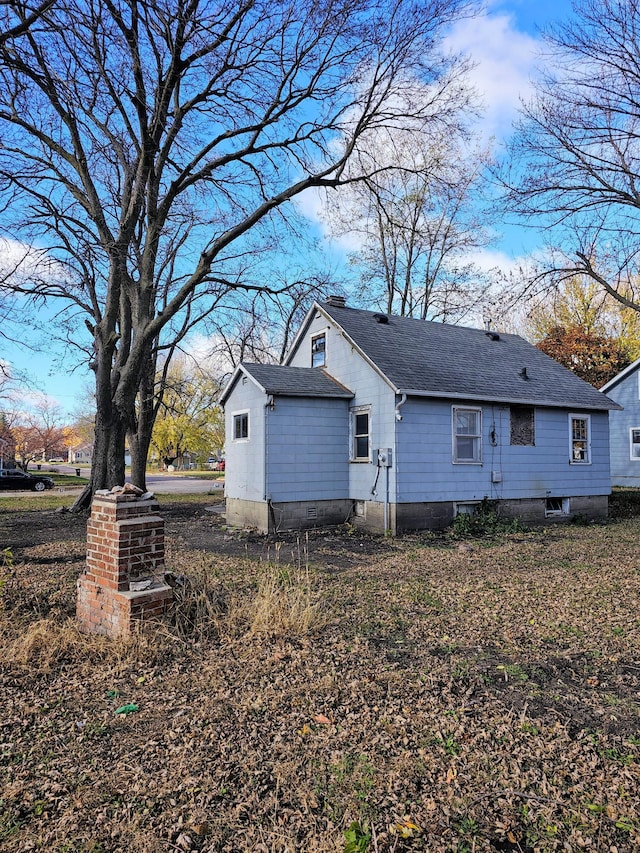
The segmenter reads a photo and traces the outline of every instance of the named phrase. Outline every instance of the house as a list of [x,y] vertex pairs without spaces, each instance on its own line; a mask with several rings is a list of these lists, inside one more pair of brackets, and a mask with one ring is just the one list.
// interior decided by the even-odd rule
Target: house
[[640,359],[638,359],[606,383],[601,390],[624,408],[611,411],[610,418],[610,460],[612,484],[616,486],[640,487]]
[[617,404],[518,336],[423,321],[349,308],[341,298],[331,297],[327,302],[314,304],[301,326],[284,365],[239,364],[220,398],[225,411],[227,520],[231,524],[271,531],[347,522],[382,531],[445,527],[458,513],[471,512],[485,498],[497,501],[504,514],[534,521],[580,515],[595,518],[606,516],[610,489],[608,414]]
[[93,443],[87,443],[89,444],[78,445],[69,449],[68,454],[68,462],[73,464],[84,463],[91,463],[93,452]]

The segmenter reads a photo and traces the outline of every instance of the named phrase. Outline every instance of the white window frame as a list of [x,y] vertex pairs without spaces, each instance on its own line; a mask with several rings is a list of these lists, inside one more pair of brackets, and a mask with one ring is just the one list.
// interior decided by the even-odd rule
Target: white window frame
[[[250,411],[247,409],[238,411],[232,412],[232,442],[247,442],[250,438]],[[246,417],[247,423],[247,432],[246,436],[236,437],[236,424],[239,418]]]
[[[470,406],[452,406],[452,460],[454,464],[461,464],[482,465],[482,408]],[[457,420],[459,412],[467,412],[477,414],[478,418],[478,429],[477,433],[471,434],[457,433]],[[477,458],[469,459],[462,459],[458,458],[458,438],[472,438],[476,440],[477,444]]]
[[[640,426],[634,427],[629,427],[629,444],[630,460],[634,462],[640,462]],[[638,433],[638,441],[634,442],[634,432]],[[634,443],[638,449],[638,455],[634,455]]]
[[[371,405],[363,405],[350,408],[350,462],[372,462],[372,430]],[[357,439],[364,436],[364,433],[357,433],[356,428],[357,416],[367,414],[368,431],[366,434],[368,440],[367,444],[368,456],[358,456],[356,450],[356,445]]]
[[[311,336],[311,367],[325,367],[327,363],[327,335],[326,331],[323,331]],[[322,351],[322,361],[317,363],[314,360],[317,353],[314,350],[314,343],[320,339],[324,339],[324,347]]]
[[[573,465],[588,465],[592,464],[591,449],[591,415],[580,413],[569,413],[568,417],[569,439],[569,462]],[[583,459],[575,458],[575,454],[573,432],[573,424],[575,420],[586,421],[586,458]]]

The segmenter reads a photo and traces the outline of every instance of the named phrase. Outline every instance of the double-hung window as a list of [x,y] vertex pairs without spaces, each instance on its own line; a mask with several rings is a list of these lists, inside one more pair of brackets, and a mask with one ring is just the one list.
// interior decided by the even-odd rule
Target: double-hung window
[[316,335],[311,338],[311,367],[322,367],[326,365],[326,335],[323,331],[323,333]]
[[452,425],[453,437],[453,463],[474,463],[478,464],[482,462],[482,410],[478,408],[453,407],[453,421]]
[[370,448],[371,444],[370,436],[371,422],[371,413],[370,406],[362,406],[351,409],[351,422],[350,426],[351,438],[351,461],[370,461],[371,457],[371,452]]
[[570,441],[570,464],[591,464],[591,458],[590,416],[586,415],[570,414],[569,419]]
[[242,412],[233,415],[233,440],[248,440],[249,436],[249,412]]
[[630,459],[633,461],[640,461],[640,427],[632,427],[630,430]]

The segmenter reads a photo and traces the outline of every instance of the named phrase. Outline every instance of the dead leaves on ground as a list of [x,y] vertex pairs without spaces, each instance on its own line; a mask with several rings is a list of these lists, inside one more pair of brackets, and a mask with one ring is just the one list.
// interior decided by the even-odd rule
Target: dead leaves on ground
[[[29,562],[20,562],[3,601],[4,639],[27,644],[20,660],[3,658],[0,687],[4,700],[0,725],[0,851],[94,851],[347,851],[428,851],[432,853],[591,851],[630,853],[640,845],[640,724],[637,705],[640,698],[640,577],[637,566],[638,521],[602,527],[553,529],[459,551],[416,536],[385,544],[379,555],[325,568],[317,551],[308,569],[278,563],[268,576],[264,561],[182,553],[171,568],[188,575],[190,563],[211,574],[210,589],[226,591],[225,606],[207,612],[217,631],[176,637],[168,630],[121,645],[71,635],[65,614],[72,607],[74,588],[64,569],[59,575],[67,602],[44,618],[24,605],[30,589]],[[261,590],[274,614],[285,599],[314,605],[320,621],[258,628],[253,605]],[[33,561],[33,576],[55,569]],[[137,706],[136,713],[115,714],[126,706]],[[53,573],[43,580],[52,589]]]

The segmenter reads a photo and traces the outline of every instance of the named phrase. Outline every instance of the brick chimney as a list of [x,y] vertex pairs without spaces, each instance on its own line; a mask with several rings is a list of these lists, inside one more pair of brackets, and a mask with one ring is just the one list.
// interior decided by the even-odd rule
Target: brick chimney
[[82,630],[114,637],[128,633],[144,621],[161,616],[173,605],[172,589],[164,583],[164,521],[157,513],[159,503],[151,496],[121,492],[99,493],[94,496],[90,518],[87,525],[87,556],[86,569],[78,580],[76,614]]
[[326,299],[326,304],[332,307],[338,307],[343,308],[347,307],[346,304],[346,300],[344,296],[335,295],[331,295]]

